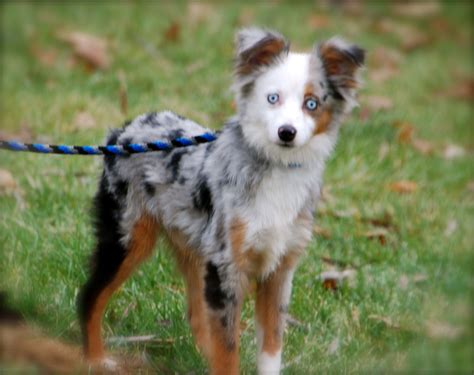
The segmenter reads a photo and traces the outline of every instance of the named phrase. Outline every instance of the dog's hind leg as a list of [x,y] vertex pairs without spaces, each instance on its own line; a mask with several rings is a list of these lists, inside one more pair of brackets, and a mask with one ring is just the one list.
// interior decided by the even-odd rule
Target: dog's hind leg
[[130,275],[137,266],[150,255],[155,244],[158,232],[158,225],[154,218],[145,214],[136,221],[130,231],[128,245],[121,244],[119,226],[121,218],[120,206],[115,196],[107,190],[104,179],[95,200],[97,212],[97,233],[98,241],[95,253],[92,258],[92,272],[87,282],[81,290],[78,300],[79,314],[83,334],[85,357],[92,362],[104,360],[104,350],[101,335],[101,329],[102,315],[111,296]]
[[178,267],[184,278],[186,286],[187,298],[188,318],[195,341],[195,342],[201,353],[208,357],[209,353],[208,347],[209,343],[209,330],[207,322],[206,309],[204,298],[204,273],[202,261],[198,256],[181,241],[176,240],[176,234],[173,234],[169,237],[173,238]]

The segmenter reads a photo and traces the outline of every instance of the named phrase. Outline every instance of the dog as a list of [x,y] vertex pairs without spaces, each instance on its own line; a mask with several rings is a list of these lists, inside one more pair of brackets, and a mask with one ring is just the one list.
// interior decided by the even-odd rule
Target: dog
[[[78,303],[86,358],[92,362],[107,361],[101,337],[101,322],[108,300],[139,264],[151,255],[157,238],[161,234],[169,240],[186,285],[189,322],[197,345],[207,360],[212,374],[237,374],[239,370],[239,321],[242,303],[249,281],[256,281],[255,321],[258,350],[258,372],[263,374],[280,372],[285,315],[289,305],[293,275],[300,256],[311,239],[316,204],[320,195],[325,164],[335,145],[339,129],[344,118],[356,104],[356,94],[360,86],[358,76],[364,62],[365,50],[336,37],[321,43],[309,53],[290,52],[289,42],[276,31],[248,27],[237,32],[234,88],[237,114],[226,123],[215,142],[158,152],[127,156],[108,155],[104,157],[104,167],[95,201],[95,223],[97,242],[89,278],[79,294]],[[170,111],[144,114],[110,133],[107,139],[108,144],[144,143],[156,140],[195,136],[210,131],[194,122]]]

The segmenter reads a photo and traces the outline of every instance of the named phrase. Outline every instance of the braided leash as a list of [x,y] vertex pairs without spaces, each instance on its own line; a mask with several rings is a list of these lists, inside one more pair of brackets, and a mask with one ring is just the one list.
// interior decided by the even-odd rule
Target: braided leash
[[173,139],[169,141],[157,141],[146,143],[136,143],[120,145],[90,146],[51,145],[35,143],[25,143],[14,141],[6,141],[0,140],[0,149],[12,151],[19,151],[49,154],[74,155],[118,155],[123,156],[133,154],[150,152],[155,151],[168,151],[174,148],[184,147],[206,143],[215,141],[217,138],[217,134],[208,132],[197,136],[189,137],[181,137]]

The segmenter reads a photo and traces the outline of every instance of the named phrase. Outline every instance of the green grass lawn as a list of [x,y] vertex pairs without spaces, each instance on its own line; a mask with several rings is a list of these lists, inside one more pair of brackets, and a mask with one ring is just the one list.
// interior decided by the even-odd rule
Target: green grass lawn
[[[231,74],[234,30],[245,23],[275,28],[292,40],[294,49],[310,49],[313,43],[338,33],[364,46],[370,52],[360,107],[347,122],[325,176],[325,199],[321,205],[317,223],[329,233],[314,238],[296,274],[290,314],[301,323],[287,327],[284,350],[285,374],[447,371],[472,373],[474,366],[473,292],[474,246],[473,128],[472,93],[455,92],[457,85],[473,81],[473,4],[460,1],[446,2],[423,17],[393,11],[392,6],[369,1],[362,9],[316,8],[311,3],[296,5],[285,2],[217,6],[164,3],[107,2],[101,5],[73,3],[49,5],[23,1],[1,3],[1,52],[0,129],[3,134],[54,143],[101,144],[107,130],[147,110],[170,109],[217,129],[232,113]],[[0,169],[10,171],[18,186],[11,192],[0,191],[0,289],[8,292],[11,304],[52,336],[80,344],[80,334],[74,306],[79,286],[86,280],[87,262],[93,243],[89,211],[100,171],[100,158],[16,154],[0,151]],[[144,265],[111,300],[104,324],[105,337],[157,334],[164,342],[112,347],[115,351],[146,352],[154,368],[180,373],[205,372],[205,363],[195,349],[185,317],[184,286],[162,244],[151,261]],[[71,47],[56,38],[59,31],[82,31],[107,39],[111,64],[107,69],[91,71],[71,59]],[[252,300],[248,298],[243,315],[241,365],[243,373],[255,373],[256,361]],[[381,46],[400,53],[395,74],[387,80],[372,80],[374,54]],[[355,278],[336,291],[326,289],[317,276],[331,266],[355,269]],[[403,134],[414,129],[415,137],[427,141],[434,151],[426,155],[417,150]],[[416,183],[416,190],[405,194],[389,189],[392,183],[405,180]],[[364,111],[376,95],[391,100],[386,110]],[[403,38],[413,39],[413,27],[426,37],[416,48],[403,47]],[[447,144],[457,144],[458,156],[450,158],[445,155]],[[386,218],[380,237],[368,238],[367,231],[380,230],[380,218]],[[120,105],[120,91],[126,88],[128,112]],[[93,120],[84,124],[81,112]]]

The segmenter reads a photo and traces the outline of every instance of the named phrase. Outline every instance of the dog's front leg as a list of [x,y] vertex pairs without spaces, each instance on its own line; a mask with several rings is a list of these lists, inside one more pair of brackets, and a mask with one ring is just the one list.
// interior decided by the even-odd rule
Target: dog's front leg
[[205,297],[207,308],[207,313],[209,333],[209,344],[208,357],[211,374],[220,375],[237,375],[239,371],[239,329],[240,315],[242,303],[242,294],[234,273],[231,272],[228,265],[218,265],[211,262],[206,264],[205,289]]
[[290,253],[283,258],[279,266],[273,273],[263,280],[257,282],[256,304],[255,315],[258,349],[258,373],[262,375],[279,374],[281,365],[282,345],[282,340],[291,292],[293,274],[297,263],[298,254],[294,253]]

